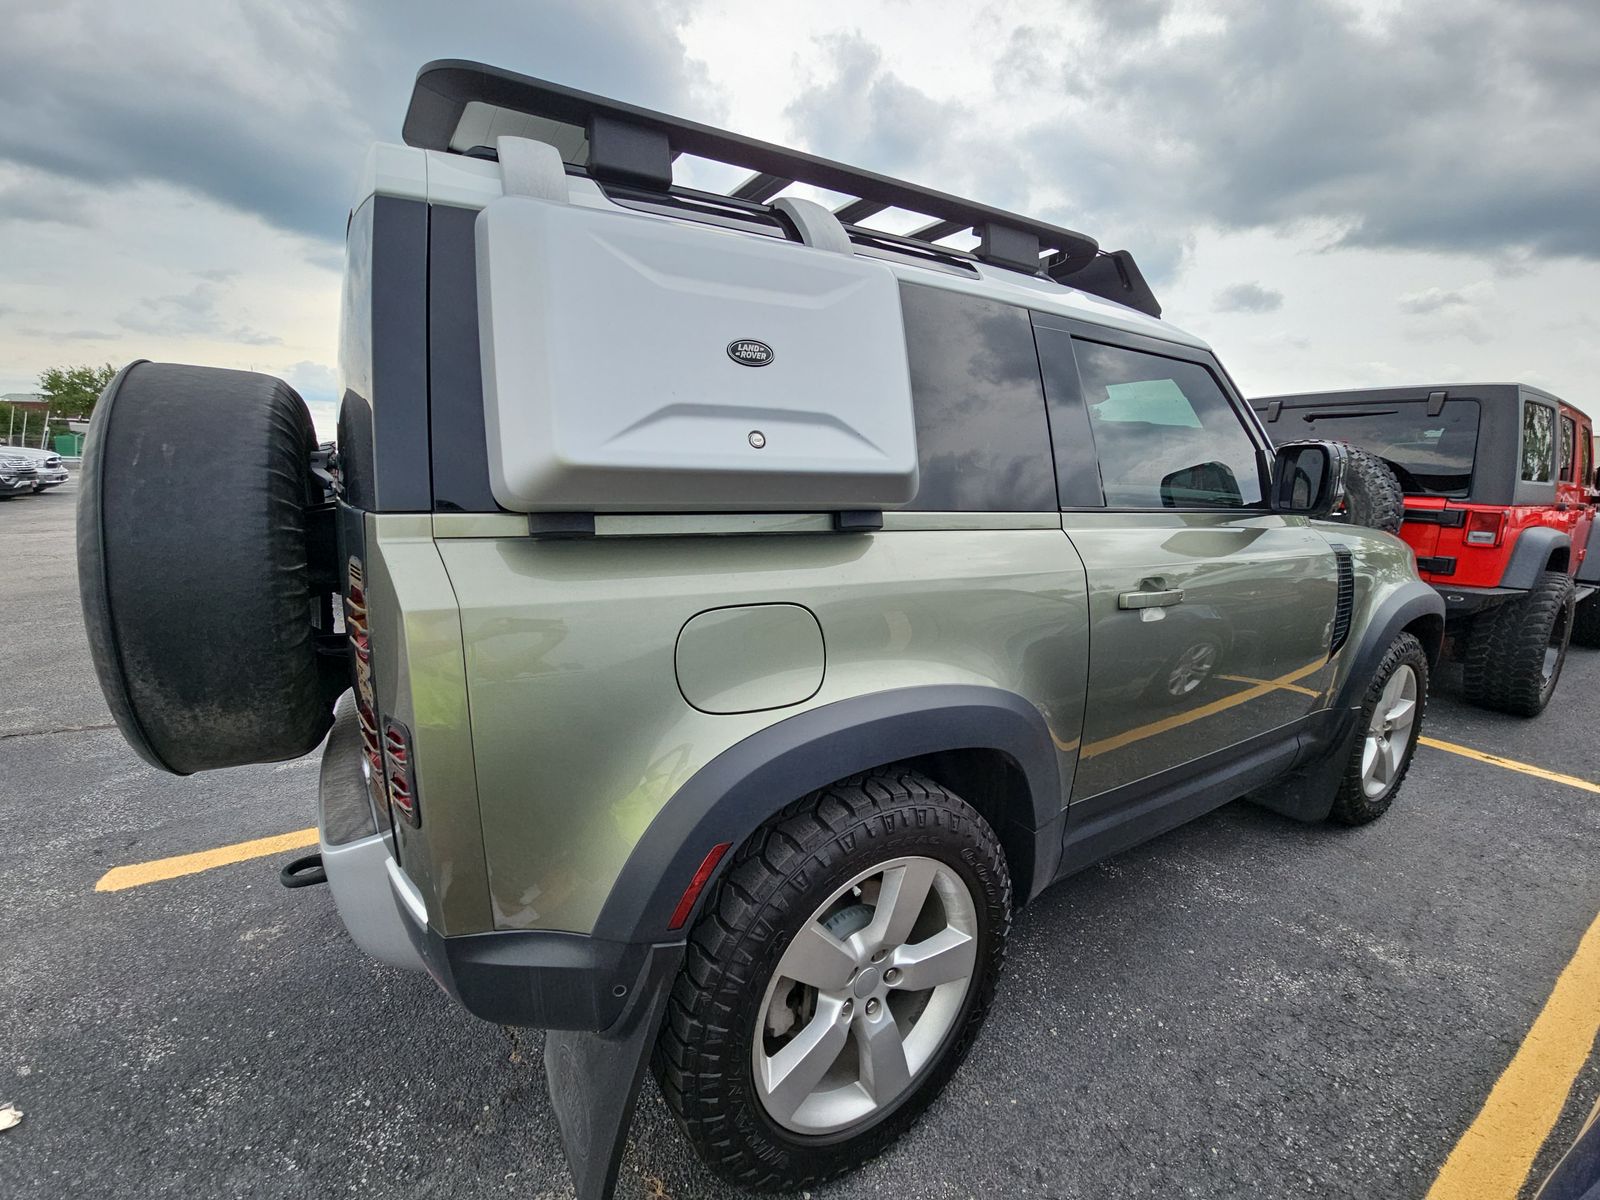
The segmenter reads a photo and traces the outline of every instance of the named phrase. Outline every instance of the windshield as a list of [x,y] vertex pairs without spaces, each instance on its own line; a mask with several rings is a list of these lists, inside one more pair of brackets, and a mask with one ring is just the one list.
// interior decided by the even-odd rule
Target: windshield
[[1384,459],[1396,474],[1406,494],[1462,498],[1469,494],[1479,427],[1479,406],[1476,401],[1451,399],[1436,416],[1428,416],[1426,401],[1405,402],[1359,407],[1284,409],[1273,430],[1275,440],[1285,441],[1306,437],[1348,442]]

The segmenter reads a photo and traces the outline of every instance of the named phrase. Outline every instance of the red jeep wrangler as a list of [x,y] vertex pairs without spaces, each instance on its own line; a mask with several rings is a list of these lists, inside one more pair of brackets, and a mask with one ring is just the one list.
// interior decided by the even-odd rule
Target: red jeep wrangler
[[1383,461],[1398,482],[1404,505],[1399,534],[1415,551],[1419,573],[1444,596],[1453,655],[1462,661],[1465,695],[1484,707],[1530,717],[1544,710],[1557,684],[1569,641],[1600,647],[1600,524],[1595,521],[1597,496],[1592,423],[1586,414],[1548,393],[1526,385],[1498,384],[1393,388],[1272,396],[1251,401],[1275,443],[1309,437],[1343,440]]

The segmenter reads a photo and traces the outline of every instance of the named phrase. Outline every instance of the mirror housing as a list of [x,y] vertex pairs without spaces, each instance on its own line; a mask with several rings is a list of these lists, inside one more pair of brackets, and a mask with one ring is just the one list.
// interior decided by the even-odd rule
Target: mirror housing
[[1272,506],[1275,511],[1314,518],[1326,518],[1339,509],[1345,500],[1348,453],[1342,443],[1317,440],[1285,442],[1276,447],[1272,476]]

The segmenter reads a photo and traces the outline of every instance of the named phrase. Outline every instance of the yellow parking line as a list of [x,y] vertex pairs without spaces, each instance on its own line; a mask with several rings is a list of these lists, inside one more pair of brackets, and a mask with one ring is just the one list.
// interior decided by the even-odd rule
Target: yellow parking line
[[1420,744],[1456,754],[1510,770],[1595,793],[1600,793],[1600,785],[1581,778],[1550,771],[1533,765],[1476,750],[1465,746],[1421,735],[1418,740]]
[[1492,1089],[1481,1111],[1453,1150],[1427,1194],[1427,1200],[1515,1200],[1543,1144],[1559,1118],[1576,1077],[1588,1059],[1600,1029],[1600,920],[1598,916],[1587,930],[1518,1051]]
[[116,891],[188,875],[226,865],[312,845],[318,843],[318,831],[316,826],[292,832],[214,848],[209,850],[112,868],[97,881],[94,889],[98,892]]

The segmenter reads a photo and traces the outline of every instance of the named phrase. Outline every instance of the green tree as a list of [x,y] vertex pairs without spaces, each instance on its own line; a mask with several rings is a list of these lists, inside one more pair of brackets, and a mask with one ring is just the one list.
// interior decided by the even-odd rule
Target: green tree
[[101,393],[117,372],[109,363],[98,367],[84,366],[53,367],[45,370],[39,377],[40,392],[49,403],[52,417],[83,419],[90,415]]

